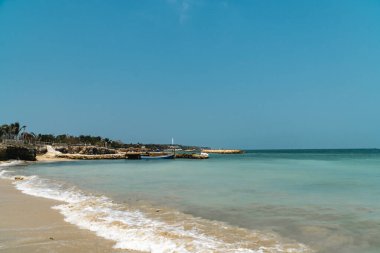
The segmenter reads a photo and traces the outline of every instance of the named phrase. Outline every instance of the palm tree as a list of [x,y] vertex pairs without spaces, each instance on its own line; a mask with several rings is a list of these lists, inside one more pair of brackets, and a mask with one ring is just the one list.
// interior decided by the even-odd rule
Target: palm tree
[[23,129],[25,132],[26,127],[25,125],[21,127],[20,128],[20,124],[19,122],[15,122],[10,125],[10,133],[12,136],[12,138],[17,139],[19,138],[19,135]]
[[7,137],[9,137],[10,131],[10,126],[6,124],[3,124],[1,127],[1,135]]
[[17,133],[17,137],[19,140],[19,136],[23,133],[26,132],[26,127],[28,126],[24,125],[19,129],[19,132]]
[[11,138],[15,139],[17,137],[20,130],[20,126],[19,122],[14,122],[16,123],[11,123],[10,126],[10,131],[9,133]]
[[32,132],[28,133],[30,132],[25,132],[24,130],[23,134],[22,132],[20,136],[21,138],[21,139],[29,143],[36,139],[36,135]]
[[0,128],[0,137],[2,137],[8,139],[19,139],[19,136],[22,131],[26,132],[25,131],[26,127],[25,125],[21,127],[20,126],[19,122],[14,122],[16,123],[7,124],[3,124]]

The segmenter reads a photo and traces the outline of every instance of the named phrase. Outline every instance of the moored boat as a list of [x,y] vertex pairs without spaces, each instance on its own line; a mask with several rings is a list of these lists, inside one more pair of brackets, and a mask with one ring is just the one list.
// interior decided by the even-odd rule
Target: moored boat
[[201,152],[200,155],[202,158],[208,158],[209,156],[209,154],[204,152]]

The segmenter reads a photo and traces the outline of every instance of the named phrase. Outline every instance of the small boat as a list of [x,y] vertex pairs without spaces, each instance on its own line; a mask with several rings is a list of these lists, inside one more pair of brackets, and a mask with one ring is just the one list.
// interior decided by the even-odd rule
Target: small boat
[[167,155],[160,155],[156,156],[146,155],[141,155],[141,159],[174,159],[175,157],[175,155],[174,154],[171,154]]
[[204,158],[208,158],[209,156],[209,154],[204,152],[202,152],[201,151],[200,156]]

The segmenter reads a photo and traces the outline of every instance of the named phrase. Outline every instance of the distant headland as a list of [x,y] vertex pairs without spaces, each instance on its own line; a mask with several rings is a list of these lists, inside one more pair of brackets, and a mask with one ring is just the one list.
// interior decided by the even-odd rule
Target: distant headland
[[9,124],[4,124],[0,126],[0,161],[15,159],[31,161],[50,161],[74,159],[87,160],[110,159],[141,159],[142,156],[155,158],[173,153],[175,158],[199,159],[209,158],[207,153],[231,154],[243,152],[240,150],[214,150],[207,147],[193,146],[177,144],[159,144],[125,143],[121,141],[99,136],[83,135],[76,136],[67,134],[61,134],[57,135],[41,133],[37,134],[32,132],[28,132],[26,126],[16,122]]

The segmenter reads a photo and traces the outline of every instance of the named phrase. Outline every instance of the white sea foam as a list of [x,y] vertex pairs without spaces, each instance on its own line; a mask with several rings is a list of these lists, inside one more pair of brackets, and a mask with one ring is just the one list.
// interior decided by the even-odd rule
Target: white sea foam
[[7,176],[7,174],[11,171],[4,170],[0,170],[0,178],[5,179],[9,178]]
[[10,160],[12,161],[0,162],[0,179],[14,179],[13,174],[12,176],[13,171],[5,170],[7,169],[16,166],[22,165],[26,165],[27,164],[25,161],[19,160]]
[[255,252],[259,253],[264,252],[304,252],[308,249],[300,244],[296,248],[284,247],[279,243],[264,247],[248,248],[244,246],[241,242],[226,242],[219,238],[204,233],[195,227],[186,229],[183,223],[171,224],[164,222],[163,220],[150,218],[144,212],[133,210],[127,210],[120,205],[115,203],[110,199],[104,196],[94,196],[83,192],[73,187],[68,189],[61,184],[57,182],[41,178],[37,176],[30,176],[21,181],[15,181],[16,188],[27,194],[57,200],[65,203],[53,207],[61,212],[64,216],[66,221],[85,229],[91,230],[101,237],[115,241],[114,248],[126,249],[156,253],[164,253],[179,252],[183,253],[198,252]]
[[0,163],[0,167],[8,167],[21,165],[25,164],[25,161],[19,160],[10,160],[12,161],[2,162]]

